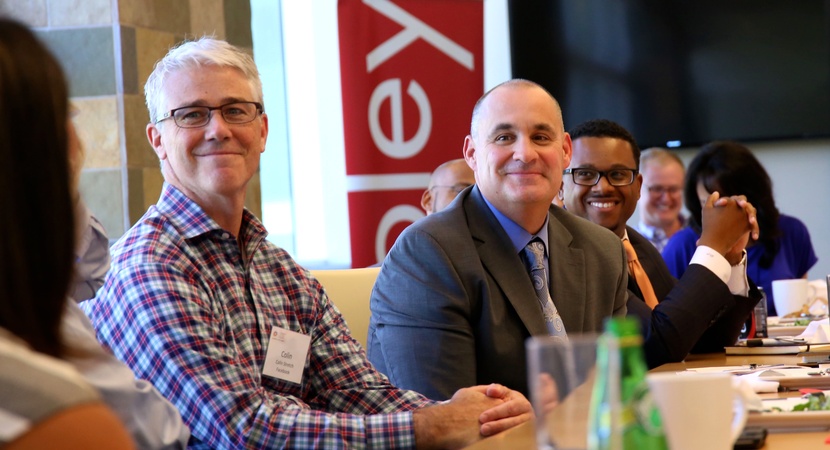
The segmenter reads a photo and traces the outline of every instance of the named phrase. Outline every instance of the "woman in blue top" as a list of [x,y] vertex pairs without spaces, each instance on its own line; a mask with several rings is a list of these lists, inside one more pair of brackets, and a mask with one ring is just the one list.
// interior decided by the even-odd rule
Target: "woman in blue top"
[[715,141],[702,147],[689,166],[684,187],[684,200],[691,215],[688,226],[674,235],[663,250],[662,255],[673,275],[678,278],[683,274],[695,250],[701,227],[701,205],[711,192],[718,191],[722,196],[743,195],[756,207],[760,233],[759,240],[749,242],[747,249],[747,275],[767,294],[768,315],[776,315],[771,286],[773,280],[800,278],[806,278],[808,271],[817,261],[807,228],[800,220],[780,213],[775,205],[770,177],[751,151],[739,143],[728,141]]

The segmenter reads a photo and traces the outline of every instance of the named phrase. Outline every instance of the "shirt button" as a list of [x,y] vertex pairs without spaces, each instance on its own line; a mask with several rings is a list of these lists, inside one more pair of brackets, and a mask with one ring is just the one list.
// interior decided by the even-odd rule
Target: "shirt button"
[[224,234],[223,232],[222,238],[224,239],[228,239],[230,237],[229,233],[225,232]]

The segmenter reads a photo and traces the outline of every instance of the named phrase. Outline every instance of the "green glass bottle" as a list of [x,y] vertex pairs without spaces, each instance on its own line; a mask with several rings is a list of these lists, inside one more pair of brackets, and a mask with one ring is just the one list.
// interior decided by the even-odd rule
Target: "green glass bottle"
[[623,317],[613,317],[606,321],[605,332],[600,338],[598,345],[596,375],[592,396],[589,415],[589,425],[588,448],[592,450],[664,450],[668,449],[658,410],[651,397],[646,380],[647,369],[642,348],[642,338],[639,328],[639,323],[636,319]]

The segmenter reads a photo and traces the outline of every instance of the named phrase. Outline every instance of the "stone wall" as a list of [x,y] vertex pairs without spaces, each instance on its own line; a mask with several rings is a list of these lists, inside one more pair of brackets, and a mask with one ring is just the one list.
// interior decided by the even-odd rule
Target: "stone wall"
[[[249,0],[1,0],[0,14],[13,17],[31,26],[61,61],[69,82],[72,101],[79,111],[75,121],[87,154],[81,181],[82,194],[90,208],[106,227],[111,239],[118,239],[158,198],[163,180],[158,159],[147,141],[145,130],[148,118],[143,96],[143,86],[156,61],[165,55],[169,48],[186,39],[210,34],[252,52],[251,12]],[[247,207],[261,218],[261,199],[258,173],[249,186]]]

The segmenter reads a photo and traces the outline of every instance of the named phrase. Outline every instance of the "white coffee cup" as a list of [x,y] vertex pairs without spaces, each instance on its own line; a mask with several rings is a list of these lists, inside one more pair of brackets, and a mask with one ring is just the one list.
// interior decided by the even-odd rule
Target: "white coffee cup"
[[786,279],[772,281],[773,297],[777,317],[783,317],[795,313],[800,313],[805,305],[811,304],[812,300],[815,296],[815,290],[806,279]]
[[733,383],[732,375],[726,373],[680,374],[672,372],[647,373],[647,379],[653,399],[660,412],[669,447],[673,450],[731,450],[746,423],[749,399],[746,394]]

